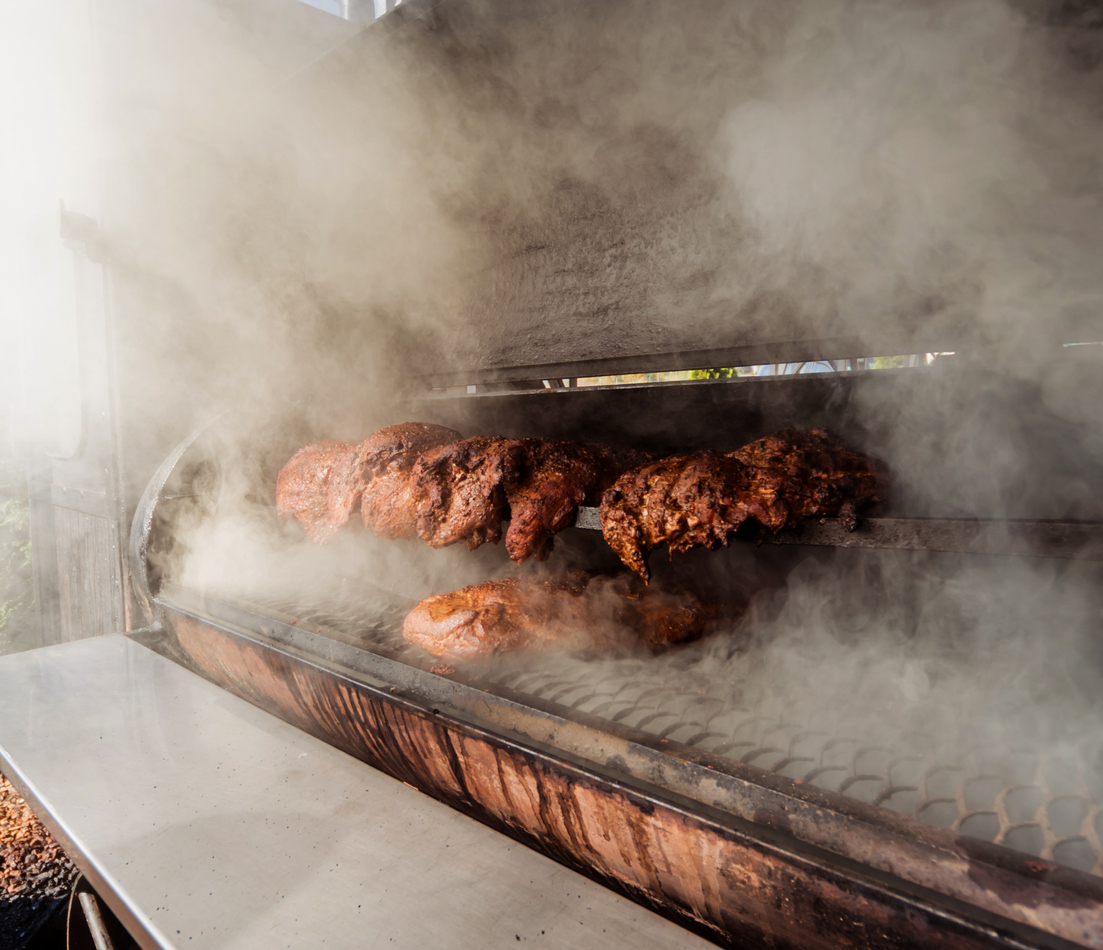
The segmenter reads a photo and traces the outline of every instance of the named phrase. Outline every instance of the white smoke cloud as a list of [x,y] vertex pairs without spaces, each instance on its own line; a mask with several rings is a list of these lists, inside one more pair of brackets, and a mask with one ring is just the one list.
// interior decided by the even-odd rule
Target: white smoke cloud
[[[838,2],[800,4],[779,56],[768,63],[755,95],[729,112],[719,141],[734,200],[754,233],[749,262],[764,271],[763,281],[794,288],[799,307],[838,307],[844,322],[866,333],[892,329],[904,308],[926,298],[949,310],[942,327],[948,339],[977,323],[980,337],[994,339],[1004,352],[1036,344],[1077,312],[1103,307],[1103,279],[1096,264],[1103,249],[1103,131],[1090,93],[1094,80],[1072,72],[1053,35],[1007,3],[990,0],[929,4]],[[800,299],[801,287],[816,291],[821,299]]]
[[[993,0],[921,3],[807,0],[792,3],[712,5],[699,21],[684,6],[641,4],[638,20],[595,7],[580,29],[555,6],[499,36],[486,6],[471,3],[426,47],[370,47],[349,71],[318,72],[263,96],[263,45],[280,40],[245,13],[190,22],[191,40],[210,27],[217,69],[163,116],[151,108],[182,68],[138,59],[132,76],[160,77],[130,105],[150,111],[151,130],[118,143],[118,178],[141,172],[118,221],[129,273],[132,414],[161,439],[198,408],[229,407],[228,442],[214,452],[225,472],[214,516],[175,525],[187,563],[165,565],[183,584],[233,594],[322,596],[335,584],[377,586],[412,599],[488,578],[504,568],[502,551],[433,550],[348,534],[318,549],[264,508],[283,452],[317,437],[361,438],[377,427],[415,417],[390,397],[434,342],[461,369],[526,351],[550,359],[579,339],[599,355],[668,346],[675,331],[697,346],[750,325],[767,341],[855,332],[869,339],[915,329],[978,356],[968,385],[933,374],[886,400],[883,390],[859,392],[841,412],[881,440],[865,447],[891,461],[904,514],[1099,516],[1092,467],[1037,474],[1033,461],[1063,445],[1092,461],[1103,457],[1099,394],[1052,357],[1057,344],[1098,323],[1103,289],[1103,137],[1099,69],[1070,61],[1065,35],[1022,6]],[[724,681],[730,703],[754,716],[822,722],[871,742],[951,758],[1025,748],[1073,749],[1099,732],[1098,575],[1093,566],[881,552],[793,558],[782,593],[760,595],[738,631],[669,660],[688,684]],[[708,556],[718,584],[754,576],[766,556],[747,548]],[[269,446],[247,435],[255,418],[282,420]],[[1031,439],[1043,407],[1055,414],[1052,444]],[[254,96],[216,104],[226,80]],[[1033,388],[1003,403],[1008,375]],[[753,318],[742,315],[764,297],[776,303]]]

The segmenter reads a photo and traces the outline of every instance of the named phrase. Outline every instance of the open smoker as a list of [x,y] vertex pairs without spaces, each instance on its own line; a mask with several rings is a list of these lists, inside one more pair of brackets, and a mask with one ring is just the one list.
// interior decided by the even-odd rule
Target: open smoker
[[[1097,742],[1057,755],[1027,735],[994,748],[982,723],[951,738],[922,732],[888,746],[862,725],[802,699],[800,680],[775,679],[776,702],[768,708],[744,700],[739,681],[759,674],[740,663],[743,644],[721,653],[731,666],[718,668],[692,646],[666,657],[599,660],[543,653],[446,670],[400,637],[401,620],[416,599],[364,582],[274,594],[270,584],[236,596],[197,592],[158,574],[175,544],[172,526],[210,518],[221,477],[201,447],[209,431],[181,444],[148,487],[132,534],[132,566],[164,627],[145,642],[261,707],[468,814],[725,944],[758,946],[1099,946],[1103,940],[1103,818]],[[514,378],[512,391],[479,395],[485,375],[459,396],[422,391],[394,412],[476,431],[647,444],[650,421],[675,415],[686,447],[718,447],[780,426],[798,410],[803,425],[829,425],[865,447],[887,434],[849,429],[848,402],[902,400],[916,408],[949,385],[968,392],[984,369],[959,358],[932,365],[730,380],[578,388],[576,378],[557,376],[555,389]],[[1057,585],[1101,571],[1103,528],[1098,521],[909,517],[897,507],[868,516],[853,535],[826,519],[775,535],[733,540],[731,550],[681,555],[682,565],[720,586],[740,583],[751,557],[766,576],[783,577],[815,553],[844,587],[848,570],[832,546],[855,546],[857,559],[895,559],[896,570],[948,577],[1004,559],[1053,559]],[[592,569],[612,568],[601,534],[577,524],[557,537],[561,552]],[[275,521],[275,512],[253,500],[253,517]],[[1099,373],[1099,365],[1069,363],[1069,372]],[[862,707],[873,721],[886,713],[871,701]],[[419,542],[382,542],[415,546],[429,558],[440,556]],[[274,492],[272,462],[262,481]]]
[[[402,617],[420,595],[461,586],[459,580],[418,592],[381,584],[272,592],[270,586],[201,589],[173,570],[194,526],[218,521],[218,500],[235,478],[219,428],[240,432],[223,418],[178,446],[151,480],[134,518],[129,561],[135,590],[157,625],[140,636],[148,645],[312,734],[723,944],[785,947],[1016,947],[1103,946],[1103,797],[1097,744],[1051,752],[1043,733],[1001,746],[985,730],[942,737],[919,728],[914,745],[871,739],[859,720],[803,703],[798,684],[778,682],[776,709],[745,705],[733,676],[703,676],[700,653],[599,662],[549,655],[443,674],[398,635]],[[1065,346],[1099,339],[1097,314],[1076,322],[1054,318],[1031,357],[1045,372],[1005,366],[1001,344],[964,319],[946,319],[937,300],[914,299],[871,335],[759,306],[689,326],[649,323],[631,309],[684,268],[708,268],[688,255],[665,262],[645,238],[681,213],[702,178],[671,137],[642,131],[661,168],[628,169],[650,201],[603,202],[581,184],[555,191],[537,228],[506,221],[495,235],[504,248],[492,268],[478,274],[481,358],[459,354],[404,384],[379,416],[449,425],[464,433],[602,441],[661,451],[732,448],[783,426],[822,426],[892,465],[899,487],[890,506],[868,513],[853,535],[831,522],[806,524],[780,536],[736,539],[728,551],[694,553],[670,568],[699,574],[718,594],[760,571],[761,590],[784,585],[801,564],[820,565],[827,577],[882,570],[906,581],[865,595],[895,600],[904,616],[923,615],[923,589],[906,578],[950,578],[1012,562],[1047,566],[1052,589],[1075,591],[1069,610],[1098,637],[1098,603],[1083,593],[1099,587],[1103,516],[1099,493],[1070,488],[1103,483],[1097,453],[1082,429],[1051,408],[1044,381],[1056,377],[1087,406],[1100,391],[1099,346]],[[403,44],[412,61],[477,97],[493,86],[484,67],[513,48],[479,42],[489,23],[523,47],[550,20],[629,27],[659,4],[557,4],[540,14],[505,4],[407,3],[297,79],[298,95],[323,101],[331,87],[356,88],[361,63],[383,43]],[[274,474],[299,443],[330,434],[310,431],[299,440],[254,438],[245,466],[256,474],[244,500],[257,524],[274,523]],[[606,570],[615,566],[586,512],[556,543],[574,565]],[[1029,660],[1069,643],[1041,627],[1011,659],[1029,679]],[[986,413],[998,421],[994,438],[972,446],[974,462],[963,471],[960,433],[983,434]],[[463,582],[501,570],[505,560],[484,549]],[[1098,672],[1098,648],[1075,660],[1089,684]],[[705,302],[689,278],[679,308]],[[593,258],[615,261],[626,281],[586,262]],[[616,319],[588,323],[614,297]],[[743,644],[718,656],[738,671]],[[874,701],[864,708],[871,727],[887,712]],[[663,162],[689,170],[687,192]],[[653,380],[620,386],[617,376],[650,373]],[[864,618],[861,592],[845,607]],[[992,449],[1007,443],[1016,447],[1010,460]],[[702,379],[662,377],[695,370]],[[964,637],[976,617],[958,619]]]
[[[925,758],[913,748],[887,748],[829,728],[831,710],[771,718],[737,706],[724,678],[703,676],[679,658],[598,662],[546,655],[438,676],[433,659],[403,642],[398,630],[411,601],[382,590],[343,597],[337,591],[257,602],[220,600],[174,585],[167,579],[149,592],[169,631],[149,641],[223,686],[396,777],[722,941],[808,946],[1048,946],[1058,937],[1087,946],[1098,945],[1103,894],[1098,762],[1049,762],[1042,749],[959,749],[961,756]],[[687,437],[709,442],[732,415],[771,425],[772,406],[808,405],[807,422],[844,421],[838,409],[856,387],[879,387],[915,398],[931,368],[728,382],[413,400],[408,410],[419,418],[453,424],[475,402],[488,427],[561,438],[578,431],[633,438],[624,428],[681,406]],[[849,543],[878,548],[860,556],[883,557],[893,548],[959,552],[934,556],[951,559],[1032,555],[1099,560],[1100,525],[1046,521],[993,522],[873,517],[852,536],[834,537],[835,525],[809,525],[776,539],[796,545]],[[188,442],[166,462],[143,501],[132,542],[136,573],[147,577],[147,548],[172,542],[155,534],[167,506],[196,502],[195,485],[179,482],[194,446]],[[559,539],[601,565],[599,533],[575,527]],[[773,545],[755,550],[778,561]]]

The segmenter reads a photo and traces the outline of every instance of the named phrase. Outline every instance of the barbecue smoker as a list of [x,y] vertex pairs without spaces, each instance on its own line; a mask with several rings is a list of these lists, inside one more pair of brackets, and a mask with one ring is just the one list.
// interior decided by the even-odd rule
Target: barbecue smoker
[[[205,596],[167,581],[144,588],[166,631],[142,636],[144,642],[259,706],[415,787],[724,944],[788,946],[1099,946],[1102,896],[1098,782],[1086,761],[1074,777],[1063,771],[1000,772],[869,745],[804,720],[764,719],[732,706],[723,680],[712,688],[659,658],[597,663],[567,657],[539,656],[482,671],[434,671],[435,660],[404,642],[398,630],[412,602],[379,593],[342,602],[340,595],[256,603]],[[593,431],[593,420],[642,420],[677,407],[680,418],[699,420],[703,442],[711,420],[804,403],[815,422],[862,386],[915,394],[927,369],[823,374],[713,383],[576,388],[557,377],[564,389],[478,396],[425,396],[410,403],[415,417],[450,423],[476,409],[490,426],[509,418],[512,430],[558,436]],[[1020,556],[1100,560],[1103,529],[1097,522],[1007,521],[894,517],[868,517],[853,535],[832,523],[804,525],[775,537],[732,541],[734,546],[758,544],[761,558],[806,554],[805,545],[866,547],[876,558],[894,550],[941,552],[946,559]],[[161,512],[191,493],[178,479],[196,445],[189,439],[165,462],[142,499],[131,540],[132,570],[148,586],[148,546],[171,543],[157,535]],[[558,544],[591,551],[591,564],[604,568],[594,510],[586,508]],[[1044,749],[1024,758],[1044,763]]]
[[[549,655],[446,670],[401,639],[400,622],[416,600],[386,587],[226,595],[189,588],[173,570],[188,543],[185,529],[217,517],[217,497],[229,478],[219,465],[219,432],[234,431],[232,412],[200,427],[164,459],[137,506],[129,546],[129,579],[150,624],[140,641],[258,706],[491,827],[724,945],[784,947],[1103,947],[1103,776],[1097,746],[1057,756],[1031,739],[996,749],[985,735],[885,748],[824,709],[769,716],[741,707],[730,676],[700,676],[682,655],[600,661]],[[386,424],[410,420],[451,426],[464,433],[606,442],[657,451],[728,450],[785,426],[825,428],[892,466],[898,487],[891,503],[865,513],[854,533],[831,520],[734,538],[728,550],[695,553],[655,569],[693,574],[720,594],[754,562],[767,588],[807,561],[951,577],[1012,562],[1050,571],[1056,588],[1091,589],[1103,573],[1103,470],[1084,426],[1070,420],[1053,388],[1091,404],[1103,380],[1098,313],[1052,316],[1023,353],[1004,344],[995,329],[925,293],[894,301],[891,316],[863,324],[835,314],[807,317],[765,292],[730,307],[715,294],[717,234],[699,226],[713,172],[662,124],[678,109],[675,95],[661,117],[631,126],[645,156],[613,197],[578,177],[549,188],[525,217],[498,209],[479,222],[500,252],[474,276],[472,351],[420,356],[377,413]],[[564,39],[678,25],[681,16],[656,4],[553,4],[540,12],[456,2],[404,4],[294,80],[295,95],[322,103],[332,87],[356,88],[362,63],[383,49],[472,99],[496,101],[505,120],[538,130],[544,120],[514,108],[494,69],[540,75]],[[298,445],[284,435],[254,439],[253,515],[274,522],[275,473]],[[617,566],[590,508],[555,543],[572,564],[605,571]],[[684,55],[739,74],[737,50],[724,46],[727,5],[714,3],[715,31],[686,26]],[[1053,35],[1084,37],[1081,68],[1090,73],[1092,32],[1062,21]],[[962,433],[987,433],[964,471]],[[578,50],[578,71],[603,48],[596,38]],[[483,550],[488,574],[507,565],[503,554]],[[722,107],[701,92],[700,122]],[[626,142],[612,140],[605,161],[615,165]],[[324,118],[337,126],[350,116],[334,107]],[[922,610],[898,591],[904,612]],[[663,241],[682,250],[664,258]]]
[[[1099,946],[1101,901],[1098,781],[1085,761],[1075,777],[1040,766],[1028,774],[993,772],[870,745],[801,720],[767,720],[731,706],[722,681],[715,692],[661,660],[629,659],[588,669],[588,661],[546,655],[476,673],[439,669],[432,658],[403,642],[398,629],[411,602],[379,593],[342,603],[339,595],[258,603],[205,596],[167,581],[145,588],[165,631],[142,635],[143,642],[278,716],[448,804],[725,944],[822,946]],[[776,537],[734,541],[733,545],[763,544],[763,556],[808,545],[895,549],[948,552],[947,557],[1028,556],[1099,560],[1103,554],[1098,523],[870,517],[851,535],[831,523],[805,525]],[[626,399],[636,406],[711,403],[715,413],[738,412],[775,396],[834,404],[840,395],[861,386],[906,387],[907,380],[857,372],[737,383],[527,393],[478,399],[491,419],[504,409],[517,427],[562,424],[568,432],[576,412],[586,418]],[[132,538],[132,570],[149,585],[147,550],[157,539],[158,512],[191,493],[170,482],[186,465],[191,439],[167,460],[143,498]],[[558,543],[593,549],[601,544],[592,509]],[[416,403],[420,418],[451,419],[466,398],[429,398]]]

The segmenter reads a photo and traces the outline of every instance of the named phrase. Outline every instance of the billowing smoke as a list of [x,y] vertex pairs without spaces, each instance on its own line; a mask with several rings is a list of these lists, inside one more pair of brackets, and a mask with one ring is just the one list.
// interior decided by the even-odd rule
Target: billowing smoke
[[[1009,3],[973,0],[963,3],[822,3],[801,5],[776,58],[767,63],[757,90],[729,113],[720,132],[721,160],[731,183],[731,197],[753,234],[742,265],[745,275],[760,269],[759,283],[790,290],[800,308],[837,310],[841,324],[873,337],[892,332],[907,312],[934,325],[922,329],[968,345],[990,343],[1004,357],[1024,348],[1047,346],[1086,316],[1098,321],[1103,289],[1096,265],[1103,243],[1099,212],[1103,134],[1098,112],[1098,70],[1075,69],[1062,43],[1068,32],[1045,29]],[[934,314],[915,313],[924,302]]]
[[[965,3],[821,3],[800,5],[776,55],[769,58],[753,93],[727,113],[717,138],[729,206],[748,231],[723,290],[738,301],[768,291],[785,298],[813,325],[861,337],[871,352],[887,345],[911,352],[952,349],[969,370],[927,381],[904,397],[885,402],[882,391],[859,390],[854,411],[860,426],[875,434],[870,445],[891,462],[913,513],[931,512],[999,517],[1100,517],[1094,488],[1103,454],[1103,426],[1092,407],[1099,399],[1099,374],[1073,359],[1085,355],[1097,364],[1103,331],[1103,278],[1097,265],[1103,251],[1103,125],[1100,121],[1100,34],[1066,11],[1057,25],[1037,8],[979,0]],[[1063,346],[1091,341],[1085,352]]]
[[[511,570],[497,549],[431,551],[419,542],[384,542],[350,532],[319,548],[271,512],[275,470],[301,443],[320,438],[354,439],[407,418],[460,426],[468,435],[487,434],[496,410],[478,399],[460,408],[422,399],[434,372],[800,340],[857,337],[867,356],[954,350],[955,356],[886,386],[856,386],[825,418],[894,469],[898,514],[1099,519],[1103,445],[1100,374],[1063,345],[1103,340],[1103,76],[1098,26],[1072,8],[995,0],[581,3],[516,4],[452,0],[397,34],[352,36],[306,6],[280,26],[258,6],[157,8],[130,45],[119,39],[105,102],[121,115],[108,139],[122,415],[134,486],[197,420],[219,415],[204,451],[217,465],[198,502],[181,504],[157,566],[178,583],[242,597],[326,597],[354,587],[415,599]],[[687,560],[719,586],[764,587],[734,630],[636,673],[718,691],[732,716],[830,729],[866,744],[995,769],[1004,751],[1049,749],[1098,771],[1100,605],[1096,564],[861,551],[770,555],[746,548]],[[595,548],[561,538],[554,566],[586,567]],[[677,443],[679,420],[653,418],[656,445]],[[591,663],[570,673],[610,682],[617,670]]]

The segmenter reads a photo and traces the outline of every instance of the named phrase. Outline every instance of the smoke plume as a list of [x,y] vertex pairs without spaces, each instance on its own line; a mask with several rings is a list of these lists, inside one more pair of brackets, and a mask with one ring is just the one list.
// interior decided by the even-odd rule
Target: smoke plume
[[[145,6],[102,24],[101,139],[120,430],[131,502],[170,447],[202,420],[215,419],[178,488],[199,492],[165,511],[155,568],[172,581],[227,596],[312,600],[380,589],[407,602],[513,570],[499,549],[433,551],[418,542],[387,542],[348,532],[321,548],[272,513],[275,472],[305,441],[360,438],[385,425],[414,419],[491,435],[496,421],[541,418],[513,401],[424,399],[435,379],[489,368],[791,342],[813,360],[823,339],[854,338],[854,357],[953,351],[954,355],[880,383],[858,383],[822,410],[831,426],[892,467],[898,515],[1103,518],[1103,386],[1097,364],[1103,338],[1103,73],[1099,24],[1074,5],[982,0],[804,0],[695,3],[449,0],[390,34],[379,24],[361,34],[309,7],[242,3]],[[633,673],[720,695],[729,717],[821,727],[872,746],[988,770],[1050,754],[1076,761],[1099,801],[1100,607],[1096,564],[885,552],[767,553],[739,546],[711,556],[699,551],[670,568],[752,595],[750,611],[734,630]],[[771,391],[746,389],[745,412],[717,427],[795,412]],[[551,567],[608,566],[595,545],[563,535]],[[624,667],[565,658],[571,676],[612,683]],[[654,446],[679,444],[681,420],[654,416]]]

